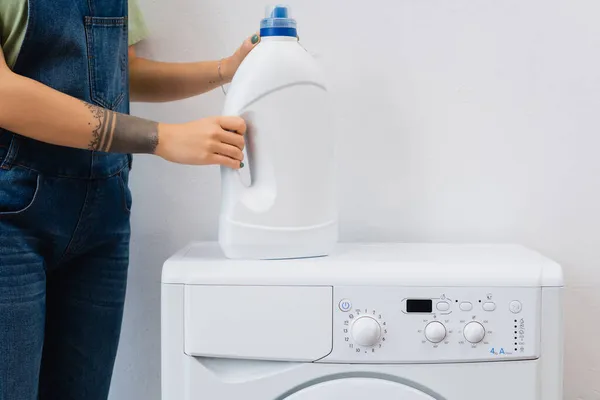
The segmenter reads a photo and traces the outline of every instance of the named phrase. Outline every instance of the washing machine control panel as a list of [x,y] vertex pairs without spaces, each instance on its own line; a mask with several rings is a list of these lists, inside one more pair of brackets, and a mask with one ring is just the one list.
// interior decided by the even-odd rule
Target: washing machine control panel
[[321,361],[326,362],[396,363],[465,362],[535,359],[539,357],[541,288],[482,288],[354,287],[334,287],[333,338],[333,351]]

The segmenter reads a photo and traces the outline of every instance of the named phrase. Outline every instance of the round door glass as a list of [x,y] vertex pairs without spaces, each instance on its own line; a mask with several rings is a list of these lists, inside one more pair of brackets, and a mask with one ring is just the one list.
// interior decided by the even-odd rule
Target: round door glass
[[297,392],[285,398],[288,400],[362,400],[366,399],[389,400],[435,400],[434,398],[422,392],[408,386],[393,382],[370,378],[348,378],[323,383],[312,386]]

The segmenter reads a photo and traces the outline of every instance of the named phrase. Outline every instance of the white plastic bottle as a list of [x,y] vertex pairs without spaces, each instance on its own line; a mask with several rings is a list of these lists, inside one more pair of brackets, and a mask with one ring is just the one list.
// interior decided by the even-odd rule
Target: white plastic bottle
[[241,116],[247,123],[245,167],[237,171],[222,166],[222,203],[219,226],[219,242],[226,257],[240,259],[279,259],[327,256],[338,240],[338,224],[334,170],[335,166],[334,153],[335,136],[332,127],[327,88],[320,70],[312,57],[299,43],[297,37],[296,21],[290,18],[288,7],[276,6],[267,9],[267,16],[261,23],[261,41],[240,66],[230,86],[223,113],[229,116]]

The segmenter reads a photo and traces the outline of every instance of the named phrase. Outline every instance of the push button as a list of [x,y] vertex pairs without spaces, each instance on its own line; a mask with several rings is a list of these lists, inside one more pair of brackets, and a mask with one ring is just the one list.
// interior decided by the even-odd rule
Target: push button
[[472,303],[468,302],[464,302],[460,303],[460,309],[463,311],[471,311],[473,307]]
[[344,312],[348,312],[352,308],[352,304],[351,303],[348,299],[344,299],[340,301],[339,306],[340,310]]
[[450,307],[449,303],[447,302],[438,302],[436,306],[436,308],[440,311],[448,311]]
[[515,314],[520,313],[522,310],[522,304],[518,301],[512,301],[509,306],[510,311]]
[[488,311],[494,311],[496,308],[496,304],[492,302],[487,302],[483,304],[483,310]]

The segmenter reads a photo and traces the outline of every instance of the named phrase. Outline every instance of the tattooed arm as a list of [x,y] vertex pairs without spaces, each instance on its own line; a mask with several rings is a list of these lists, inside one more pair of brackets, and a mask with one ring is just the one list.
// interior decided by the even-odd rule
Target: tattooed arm
[[214,61],[190,63],[173,63],[159,62],[137,57],[135,50],[130,47],[129,54],[130,92],[132,101],[155,102],[163,102],[184,99],[207,92],[230,82],[242,61],[258,43],[260,39],[257,34],[247,39],[233,55],[220,61]]
[[114,112],[86,103],[57,91],[31,79],[14,74],[5,63],[3,54],[0,47],[0,127],[30,138],[57,145],[106,152],[155,154],[173,162],[198,165],[213,164],[225,165],[236,169],[240,167],[244,142],[243,136],[246,128],[243,120],[234,117],[212,118],[181,124],[164,124]]
[[154,122],[130,116],[117,113],[83,102],[82,103],[88,110],[93,119],[92,128],[92,133],[88,148],[91,150],[107,152],[134,153],[155,153],[158,143],[158,124]]

